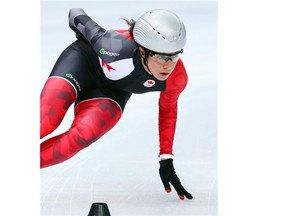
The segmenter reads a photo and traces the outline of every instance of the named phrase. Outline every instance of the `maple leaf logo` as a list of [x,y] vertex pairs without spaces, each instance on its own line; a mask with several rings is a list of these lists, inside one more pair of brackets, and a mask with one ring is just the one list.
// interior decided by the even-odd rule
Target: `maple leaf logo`
[[109,72],[112,70],[116,71],[115,70],[113,67],[106,63],[102,60],[101,65],[103,67],[101,68],[106,67]]
[[147,87],[152,87],[156,82],[153,80],[147,80],[144,82],[144,86]]

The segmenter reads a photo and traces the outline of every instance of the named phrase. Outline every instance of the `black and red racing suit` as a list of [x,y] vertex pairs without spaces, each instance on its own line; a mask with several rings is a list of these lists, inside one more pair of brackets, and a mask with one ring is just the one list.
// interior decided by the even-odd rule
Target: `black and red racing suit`
[[160,81],[146,72],[143,67],[137,45],[127,30],[106,30],[93,21],[82,9],[71,9],[69,15],[69,25],[76,28],[82,35],[83,39],[78,39],[64,50],[56,62],[42,90],[40,98],[41,106],[40,111],[41,119],[40,137],[43,138],[55,130],[61,122],[71,104],[75,104],[74,112],[75,117],[70,128],[64,133],[41,142],[41,168],[60,163],[68,159],[97,140],[114,126],[119,120],[127,102],[133,93],[139,94],[154,91],[160,91],[159,106],[159,126],[160,158],[170,158],[173,154],[173,143],[177,118],[177,102],[180,94],[186,86],[188,77],[183,62],[179,59],[173,71],[166,81]]

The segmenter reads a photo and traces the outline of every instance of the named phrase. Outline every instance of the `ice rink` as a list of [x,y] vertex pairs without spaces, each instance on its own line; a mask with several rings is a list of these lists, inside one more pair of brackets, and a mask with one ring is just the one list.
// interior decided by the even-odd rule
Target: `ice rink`
[[[88,215],[91,204],[95,202],[103,202],[107,203],[112,216],[203,216],[217,216],[217,210],[217,55],[217,1],[175,1],[143,2],[107,1],[103,2],[95,1],[80,2],[74,1],[41,1],[41,89],[55,62],[63,49],[75,40],[74,34],[68,26],[68,12],[71,7],[80,7],[94,20],[106,29],[126,28],[126,24],[120,19],[124,17],[137,19],[140,15],[149,10],[158,8],[171,10],[178,14],[185,24],[188,37],[187,44],[184,49],[183,60],[189,76],[189,83],[179,100],[178,121],[174,144],[174,163],[177,173],[186,189],[194,196],[193,200],[180,201],[174,190],[169,194],[164,191],[158,172],[159,167],[158,158],[158,101],[159,93],[150,93],[139,95],[133,95],[127,105],[121,120],[108,134],[64,163],[41,170],[41,216],[83,216]],[[73,113],[71,108],[61,125],[52,135],[58,134],[68,129],[72,119]]]

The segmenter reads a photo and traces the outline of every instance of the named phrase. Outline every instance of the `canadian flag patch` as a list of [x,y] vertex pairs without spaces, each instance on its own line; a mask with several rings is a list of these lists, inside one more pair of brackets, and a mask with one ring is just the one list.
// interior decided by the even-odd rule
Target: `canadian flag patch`
[[147,80],[144,82],[144,86],[147,87],[152,87],[155,83],[155,81],[153,80]]

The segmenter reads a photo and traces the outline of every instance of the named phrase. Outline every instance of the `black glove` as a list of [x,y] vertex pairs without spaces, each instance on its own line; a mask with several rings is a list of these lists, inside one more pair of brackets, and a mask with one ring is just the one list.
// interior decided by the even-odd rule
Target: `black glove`
[[70,26],[70,22],[69,25],[70,29],[72,29],[75,33],[76,38],[80,40],[87,41],[86,39],[79,30],[75,27],[71,25]]
[[184,200],[184,196],[189,199],[193,199],[193,196],[185,190],[180,181],[180,180],[176,174],[173,164],[173,159],[168,159],[158,162],[160,163],[160,167],[159,172],[162,182],[166,191],[166,192],[170,193],[171,191],[170,184],[168,183],[171,183],[177,192],[178,195],[181,200]]

